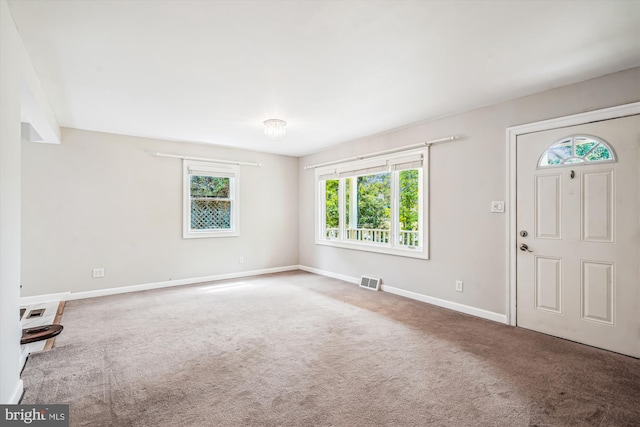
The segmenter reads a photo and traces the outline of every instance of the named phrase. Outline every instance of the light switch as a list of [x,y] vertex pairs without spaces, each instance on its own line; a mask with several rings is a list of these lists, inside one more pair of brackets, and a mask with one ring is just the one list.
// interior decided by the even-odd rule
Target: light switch
[[492,201],[491,204],[491,212],[494,213],[504,213],[504,201]]

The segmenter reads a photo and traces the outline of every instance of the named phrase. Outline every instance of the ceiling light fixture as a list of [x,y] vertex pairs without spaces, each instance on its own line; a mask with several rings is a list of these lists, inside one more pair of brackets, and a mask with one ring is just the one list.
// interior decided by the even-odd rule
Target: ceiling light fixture
[[264,132],[268,139],[274,142],[281,140],[285,136],[286,132],[285,128],[287,123],[283,120],[277,119],[268,119],[263,122],[265,127]]

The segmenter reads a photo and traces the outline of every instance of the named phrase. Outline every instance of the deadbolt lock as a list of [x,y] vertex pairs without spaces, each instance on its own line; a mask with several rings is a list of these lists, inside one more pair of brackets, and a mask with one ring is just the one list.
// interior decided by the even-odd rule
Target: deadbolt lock
[[521,230],[519,233],[520,236],[522,237],[526,237],[528,236],[528,232],[525,230]]

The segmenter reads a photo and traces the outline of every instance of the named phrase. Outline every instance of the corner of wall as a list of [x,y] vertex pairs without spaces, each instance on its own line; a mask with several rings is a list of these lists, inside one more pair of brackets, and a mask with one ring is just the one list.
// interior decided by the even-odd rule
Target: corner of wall
[[20,379],[21,360],[20,337],[21,328],[18,316],[21,276],[20,270],[21,260],[21,155],[22,143],[21,139],[22,105],[21,83],[26,81],[39,105],[43,108],[50,130],[58,140],[60,131],[47,99],[41,87],[21,38],[13,21],[7,1],[0,0],[0,61],[2,65],[0,76],[0,149],[0,233],[3,237],[0,241],[0,251],[3,255],[0,259],[0,379],[0,404],[14,404],[19,402],[23,391],[23,383]]

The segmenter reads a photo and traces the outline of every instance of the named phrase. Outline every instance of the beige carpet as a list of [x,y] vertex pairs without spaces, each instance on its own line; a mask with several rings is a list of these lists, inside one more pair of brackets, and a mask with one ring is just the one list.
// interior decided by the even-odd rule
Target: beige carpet
[[180,287],[67,302],[62,321],[65,327],[51,351],[32,355],[24,371],[25,393],[22,403],[70,403],[71,426],[511,426],[640,426],[640,360],[472,317],[389,294],[361,289],[350,284],[302,272],[295,272],[248,279]]

